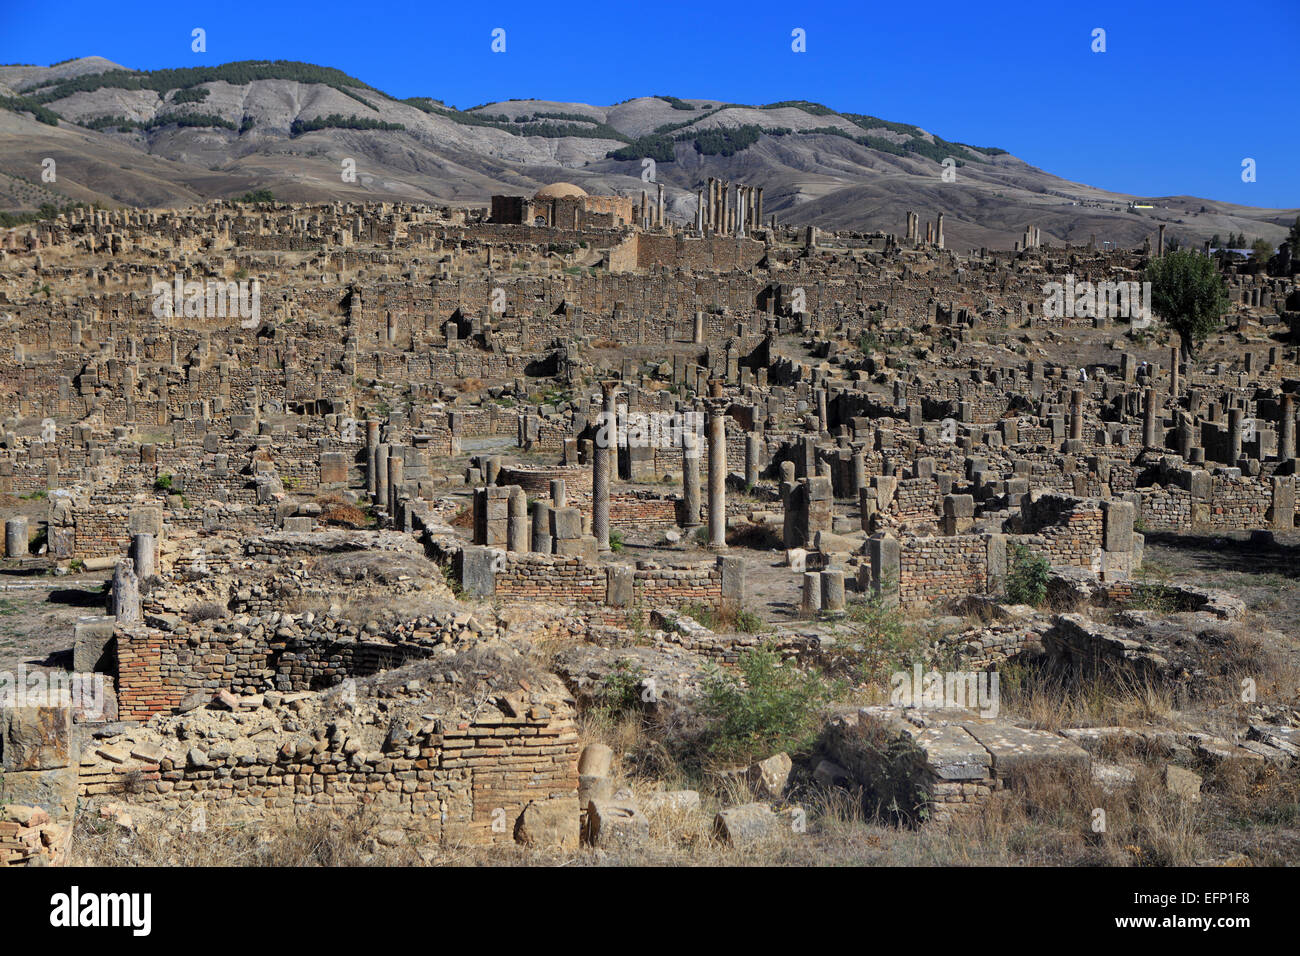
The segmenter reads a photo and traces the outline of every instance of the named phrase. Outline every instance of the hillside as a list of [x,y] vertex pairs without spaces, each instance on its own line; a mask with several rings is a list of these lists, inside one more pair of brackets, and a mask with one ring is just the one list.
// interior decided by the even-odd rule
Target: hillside
[[[286,61],[250,61],[182,70],[134,71],[97,56],[50,66],[0,66],[0,210],[29,210],[45,202],[87,202],[167,207],[269,187],[279,199],[300,200],[383,198],[484,206],[493,192],[530,193],[549,181],[573,181],[592,192],[639,194],[643,158],[654,158],[671,217],[683,222],[693,219],[696,188],[710,175],[765,187],[764,208],[784,222],[847,229],[900,231],[908,209],[929,220],[942,210],[949,247],[1010,247],[1029,222],[1039,226],[1045,241],[1086,242],[1091,235],[1129,246],[1154,233],[1156,222],[1169,223],[1169,235],[1189,243],[1234,230],[1280,242],[1297,212],[1235,206],[1189,197],[1156,198],[1152,211],[1128,212],[1129,197],[1062,180],[999,149],[951,143],[923,128],[801,101],[756,105],[649,95],[610,106],[530,100],[489,103],[462,110],[422,96],[401,101],[335,69]],[[40,182],[41,161],[50,156],[58,163],[57,183]],[[950,156],[959,164],[956,183],[943,183],[941,162]],[[343,160],[356,161],[356,182],[341,181]]]

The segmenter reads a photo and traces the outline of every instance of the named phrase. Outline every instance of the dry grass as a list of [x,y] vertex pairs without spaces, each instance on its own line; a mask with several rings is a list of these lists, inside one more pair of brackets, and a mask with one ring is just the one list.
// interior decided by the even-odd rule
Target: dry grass
[[316,500],[321,507],[320,520],[327,524],[355,528],[361,528],[368,527],[371,523],[370,517],[364,510],[336,495],[327,495]]
[[1073,678],[1008,661],[999,667],[1000,689],[1000,717],[1024,719],[1038,729],[1056,731],[1073,727],[1175,725],[1178,716],[1172,687],[1122,672],[1098,673],[1087,678]]
[[269,825],[223,817],[216,808],[209,808],[201,829],[195,826],[197,817],[189,811],[149,815],[138,821],[134,830],[127,830],[115,823],[83,812],[78,818],[72,837],[72,860],[76,865],[95,866],[340,866],[420,864],[416,846],[385,847],[377,839],[385,828],[378,813],[368,807],[349,811],[326,808]]

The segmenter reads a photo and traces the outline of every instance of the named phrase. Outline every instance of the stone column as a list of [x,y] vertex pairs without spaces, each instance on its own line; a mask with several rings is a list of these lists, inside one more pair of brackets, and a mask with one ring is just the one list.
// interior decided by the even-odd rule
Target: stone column
[[550,534],[551,508],[545,501],[538,499],[533,502],[532,509],[532,521],[531,550],[536,553],[550,554],[552,550],[552,538]]
[[1244,415],[1242,409],[1235,407],[1229,410],[1228,449],[1228,465],[1235,466],[1240,460],[1242,456]]
[[1196,445],[1196,433],[1194,421],[1191,416],[1181,412],[1179,416],[1178,433],[1179,451],[1184,460],[1191,461],[1192,450]]
[[701,453],[700,438],[694,426],[700,413],[691,411],[683,414],[687,417],[682,429],[683,514],[681,520],[683,528],[692,529],[700,526],[700,457]]
[[522,487],[516,485],[511,487],[508,506],[507,551],[523,552],[529,549],[527,497]]
[[1286,461],[1296,458],[1296,423],[1294,403],[1294,396],[1290,393],[1283,393],[1281,403],[1281,410],[1279,426],[1279,460]]
[[1176,399],[1180,392],[1179,348],[1171,347],[1170,352],[1170,395]]
[[567,502],[567,493],[565,479],[551,479],[549,483],[549,490],[551,501],[551,507],[558,509],[566,506]]
[[26,516],[17,516],[7,520],[5,527],[5,556],[11,558],[22,558],[27,556],[29,552],[29,543],[28,520]]
[[1156,448],[1156,407],[1154,389],[1148,386],[1145,390],[1145,406],[1143,426],[1143,442],[1145,448]]
[[696,311],[694,316],[693,335],[692,340],[693,344],[703,344],[705,339],[705,315],[703,311]]
[[388,469],[389,445],[382,443],[376,447],[375,459],[376,469],[376,476],[374,500],[377,506],[386,509],[388,505],[389,481]]
[[111,588],[112,612],[118,624],[131,625],[140,623],[142,618],[139,580],[135,573],[133,560],[125,557],[116,563]]
[[1071,394],[1071,409],[1070,436],[1071,440],[1082,440],[1083,434],[1083,391],[1075,389]]
[[727,466],[725,427],[725,411],[727,404],[725,400],[711,402],[708,423],[709,482],[708,491],[709,548],[716,550],[725,550],[727,546],[725,539],[726,524],[725,489]]
[[657,183],[656,226],[661,228],[664,224],[664,191],[662,183]]
[[403,479],[404,461],[400,446],[390,446],[388,461],[388,502],[387,509],[390,517],[396,519],[398,503]]
[[758,433],[750,432],[746,437],[745,481],[747,486],[751,488],[756,485],[759,479],[760,461],[762,450],[762,437]]
[[602,381],[601,385],[603,396],[602,412],[598,422],[597,435],[592,452],[593,476],[592,529],[599,552],[609,552],[611,548],[609,538],[609,504],[611,460],[617,446],[617,436],[615,398],[616,381]]
[[379,443],[379,421],[369,420],[366,423],[366,492],[373,500],[377,490],[377,473],[376,456]]
[[138,580],[146,580],[156,574],[155,559],[155,544],[153,534],[146,532],[140,532],[133,535],[130,556],[134,560]]

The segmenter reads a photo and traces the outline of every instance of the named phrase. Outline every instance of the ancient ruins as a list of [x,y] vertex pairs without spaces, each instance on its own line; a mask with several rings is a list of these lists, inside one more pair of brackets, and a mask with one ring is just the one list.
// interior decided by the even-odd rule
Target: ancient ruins
[[[588,731],[594,709],[687,714],[758,647],[774,649],[787,668],[829,674],[861,652],[860,611],[893,615],[922,636],[916,667],[978,680],[1027,661],[1077,680],[1107,668],[1187,700],[1243,675],[1224,661],[1244,628],[1296,648],[1214,580],[1152,584],[1143,562],[1149,536],[1244,535],[1259,550],[1295,548],[1300,296],[1288,246],[1276,274],[1230,268],[1224,329],[1191,359],[1128,289],[1164,251],[1162,231],[1137,250],[1046,243],[1031,223],[1013,250],[950,248],[941,209],[909,212],[898,233],[856,234],[782,225],[764,211],[761,185],[707,178],[691,222],[666,219],[662,187],[605,198],[563,182],[468,209],[392,204],[214,203],[175,211],[87,208],[0,233],[0,484],[5,510],[4,586],[89,589],[97,597],[67,615],[59,653],[36,670],[101,677],[103,701],[6,707],[0,720],[0,865],[57,860],[77,813],[134,826],[154,813],[268,821],[366,807],[382,815],[382,845],[520,844],[576,851],[644,845],[655,807],[699,813],[698,791],[627,784],[618,753]],[[710,825],[727,847],[798,828],[809,787],[852,791],[916,826],[942,826],[979,809],[1034,767],[1070,768],[1116,788],[1132,782],[1117,740],[1159,749],[1169,791],[1196,800],[1207,769],[1227,763],[1293,772],[1300,745],[1295,693],[1241,698],[1232,720],[1175,730],[1040,725],[997,708],[891,699],[890,673],[913,673],[908,659],[868,679],[854,669],[810,747],[733,768],[747,794],[724,801]],[[1039,560],[1049,599],[1036,607],[1008,598],[1009,581]],[[1047,304],[1049,283],[1069,289],[1065,310]]]

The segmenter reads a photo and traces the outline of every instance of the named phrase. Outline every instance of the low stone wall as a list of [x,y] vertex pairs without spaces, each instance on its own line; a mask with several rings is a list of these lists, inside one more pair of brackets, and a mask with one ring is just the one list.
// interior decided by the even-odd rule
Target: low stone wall
[[[1019,518],[1006,522],[1007,528],[1019,528],[1020,534],[988,532],[896,537],[882,531],[868,539],[869,562],[861,567],[859,585],[904,606],[918,606],[934,601],[946,601],[972,595],[1001,593],[1016,546],[1023,546],[1055,567],[1082,567],[1109,581],[1126,578],[1140,561],[1143,539],[1133,532],[1134,508],[1128,501],[1071,498],[1067,496],[1035,493],[1024,496]],[[969,526],[974,519],[946,515],[944,521]],[[956,496],[945,498],[945,509],[958,502]]]
[[[221,715],[232,732],[184,741],[174,725],[149,726],[147,743],[113,738],[95,747],[82,762],[79,792],[84,800],[105,795],[158,810],[244,814],[258,819],[369,806],[381,813],[386,825],[441,842],[504,843],[512,841],[516,822],[530,801],[576,796],[579,738],[572,711],[563,694],[522,692],[479,704],[471,717],[454,710],[428,721],[413,733],[389,732],[379,745],[370,746],[360,728],[351,729],[344,719],[320,720],[305,728],[277,705],[295,706],[289,698],[249,710]],[[275,733],[253,733],[261,725]]]

